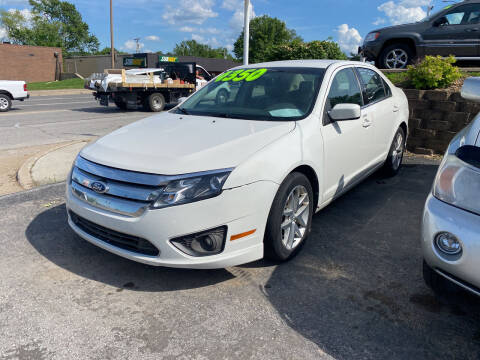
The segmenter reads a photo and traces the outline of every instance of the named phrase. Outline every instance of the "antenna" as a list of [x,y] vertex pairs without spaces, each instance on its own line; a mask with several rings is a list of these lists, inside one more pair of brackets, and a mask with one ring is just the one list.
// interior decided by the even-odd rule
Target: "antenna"
[[139,53],[140,49],[140,44],[139,42],[141,38],[136,38],[132,39],[136,42],[136,53]]

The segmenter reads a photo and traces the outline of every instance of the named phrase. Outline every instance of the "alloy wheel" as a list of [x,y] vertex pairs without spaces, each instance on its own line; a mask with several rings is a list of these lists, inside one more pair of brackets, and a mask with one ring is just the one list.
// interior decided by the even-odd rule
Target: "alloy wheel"
[[290,193],[287,198],[284,208],[281,226],[281,231],[282,241],[287,250],[294,250],[302,241],[307,229],[310,213],[310,207],[309,205],[310,201],[307,189],[301,185],[297,185]]
[[394,170],[398,169],[401,163],[403,157],[404,149],[404,142],[402,134],[399,132],[396,137],[395,139],[394,146],[392,152],[392,163]]
[[9,104],[8,100],[4,98],[0,98],[0,110],[6,110],[8,108]]
[[388,53],[385,60],[387,68],[392,69],[402,69],[406,67],[408,62],[408,55],[406,51],[402,49],[394,49]]

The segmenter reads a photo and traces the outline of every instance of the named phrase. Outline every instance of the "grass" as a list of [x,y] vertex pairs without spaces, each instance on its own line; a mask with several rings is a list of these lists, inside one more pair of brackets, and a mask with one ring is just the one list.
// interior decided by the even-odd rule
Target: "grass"
[[73,89],[83,89],[84,85],[84,80],[77,78],[69,79],[60,81],[44,82],[40,82],[28,83],[28,90],[50,90]]

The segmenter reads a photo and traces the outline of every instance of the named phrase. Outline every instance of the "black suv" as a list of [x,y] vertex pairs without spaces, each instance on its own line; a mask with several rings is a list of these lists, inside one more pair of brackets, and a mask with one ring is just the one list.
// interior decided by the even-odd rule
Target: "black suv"
[[453,55],[459,60],[480,60],[480,0],[470,0],[449,6],[417,23],[388,27],[371,32],[366,36],[363,46],[359,48],[359,53],[369,61],[374,61],[377,67],[387,69],[403,69],[415,59],[429,55],[435,55],[446,56]]

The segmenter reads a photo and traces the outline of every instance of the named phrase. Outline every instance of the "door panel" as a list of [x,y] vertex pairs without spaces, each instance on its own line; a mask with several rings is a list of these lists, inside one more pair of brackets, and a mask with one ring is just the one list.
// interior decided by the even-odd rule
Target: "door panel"
[[373,134],[368,111],[362,111],[361,119],[332,122],[327,114],[335,105],[343,103],[351,103],[363,106],[363,99],[360,85],[353,68],[347,68],[339,71],[335,74],[331,83],[325,106],[324,123],[322,131],[324,146],[325,167],[324,176],[325,191],[324,199],[328,200],[342,193],[352,182],[356,180],[367,167],[369,160],[369,148],[373,138]]
[[476,4],[469,4],[456,7],[448,13],[436,19],[432,23],[432,27],[424,32],[423,36],[424,40],[425,55],[438,55],[445,56],[454,55],[458,57],[474,57],[480,55],[480,4]]

